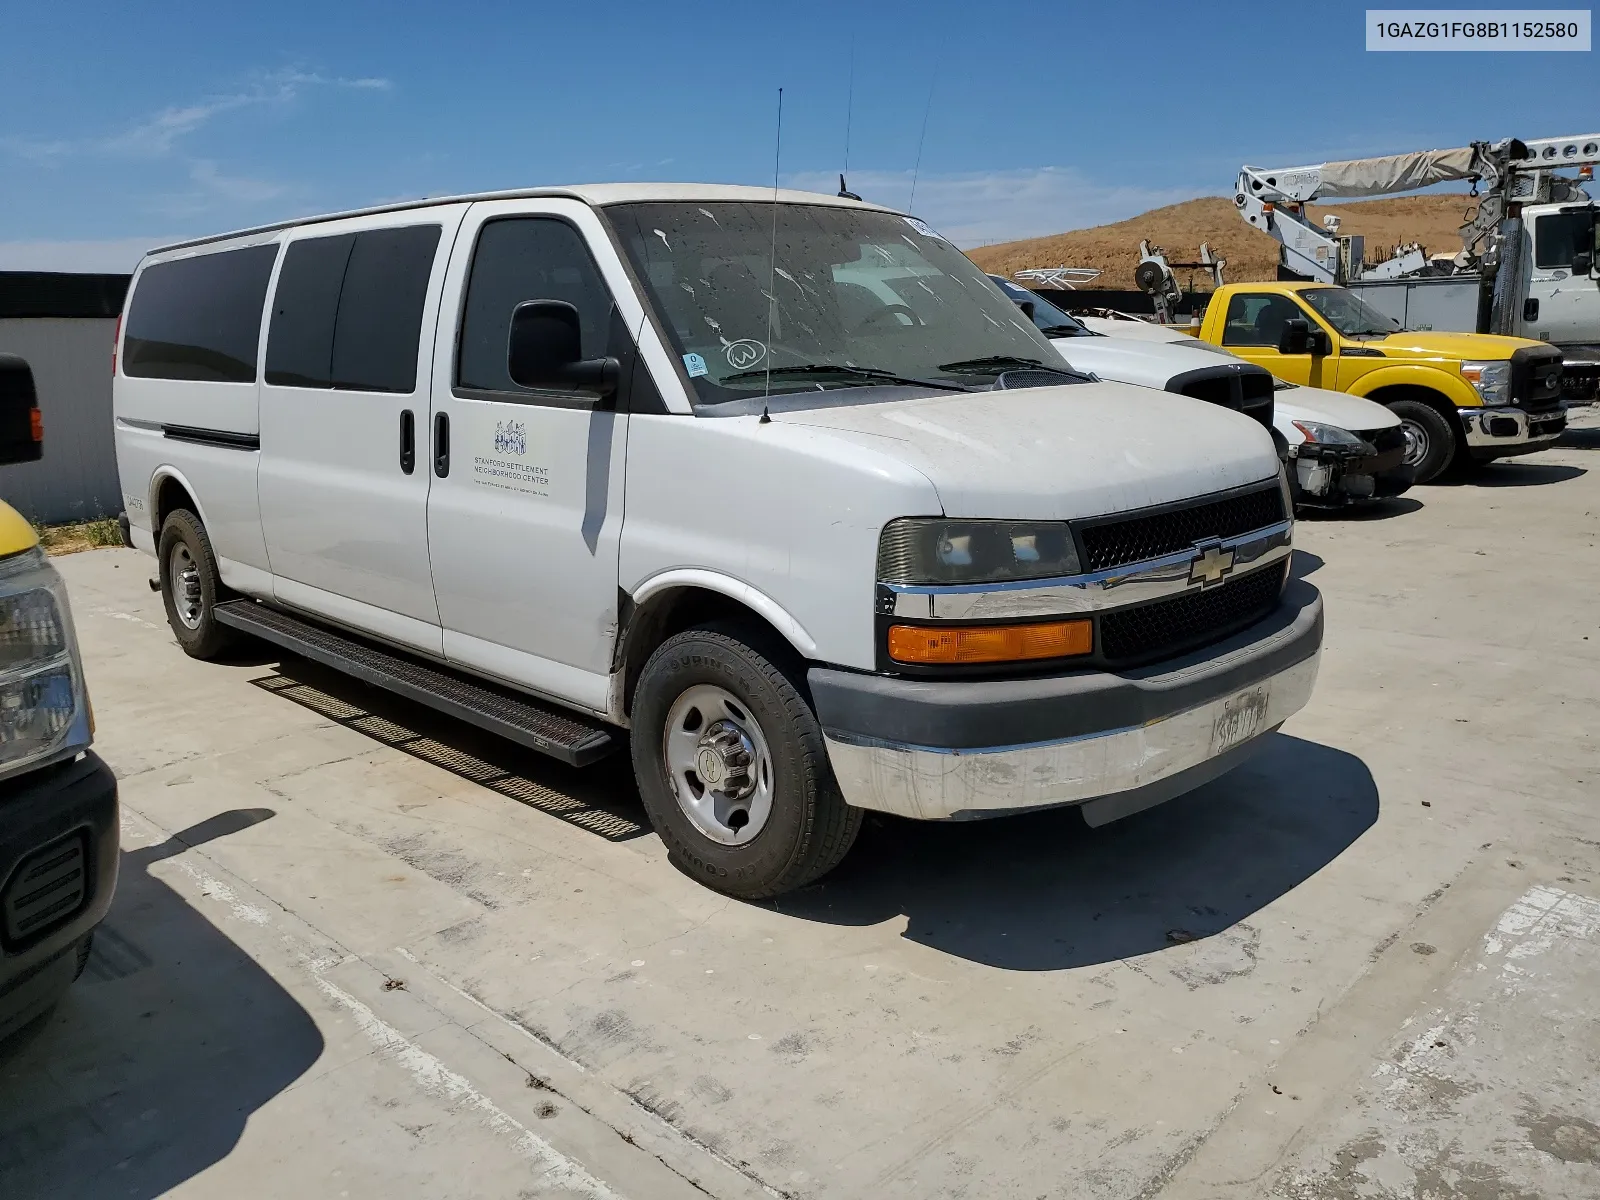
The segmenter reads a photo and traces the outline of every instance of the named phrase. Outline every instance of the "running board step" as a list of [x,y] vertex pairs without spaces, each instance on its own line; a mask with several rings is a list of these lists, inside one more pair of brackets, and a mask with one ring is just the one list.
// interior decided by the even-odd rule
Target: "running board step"
[[251,600],[235,600],[218,605],[213,612],[223,624],[275,644],[298,655],[437,710],[575,766],[586,766],[617,748],[617,740],[603,723],[387,650]]

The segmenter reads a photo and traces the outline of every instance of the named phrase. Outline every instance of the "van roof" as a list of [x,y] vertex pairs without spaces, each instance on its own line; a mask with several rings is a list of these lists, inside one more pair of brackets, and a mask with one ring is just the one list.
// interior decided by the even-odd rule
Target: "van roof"
[[845,207],[895,213],[899,210],[829,194],[797,190],[750,186],[689,183],[611,183],[529,188],[424,198],[282,221],[155,247],[146,256],[327,221],[468,202],[541,197],[561,197],[579,200],[594,206],[653,201],[706,202],[724,201],[771,202],[776,195],[777,202]]

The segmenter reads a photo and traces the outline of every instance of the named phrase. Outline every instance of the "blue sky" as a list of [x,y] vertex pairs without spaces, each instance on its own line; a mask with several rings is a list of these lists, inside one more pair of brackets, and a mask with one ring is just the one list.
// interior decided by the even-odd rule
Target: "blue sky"
[[1186,198],[1227,192],[1240,162],[1278,165],[1464,143],[1479,138],[1555,136],[1600,128],[1600,71],[1591,54],[1370,54],[1364,51],[1363,4],[1092,3],[792,2],[786,4],[473,2],[108,3],[10,4],[0,45],[0,268],[130,270],[144,246],[166,239],[399,198],[548,183],[651,179],[767,183],[772,179],[776,87],[784,86],[784,181],[833,191],[844,159],[848,112],[850,185],[870,199],[904,207],[917,169],[916,211],[965,246],[1098,224]]

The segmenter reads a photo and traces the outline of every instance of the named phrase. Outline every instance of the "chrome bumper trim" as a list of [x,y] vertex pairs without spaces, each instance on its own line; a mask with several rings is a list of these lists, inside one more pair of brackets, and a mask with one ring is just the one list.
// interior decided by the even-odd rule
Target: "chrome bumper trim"
[[1019,810],[1085,803],[1158,784],[1250,744],[1216,749],[1211,744],[1218,721],[1237,697],[1265,684],[1269,693],[1254,742],[1305,706],[1311,696],[1320,658],[1315,654],[1243,690],[1142,726],[1117,729],[1048,743],[956,750],[824,735],[830,760],[846,800],[855,806],[926,820],[1001,814]]
[[[956,586],[884,585],[893,595],[893,617],[960,620],[1022,618],[1093,612],[1136,604],[1182,593],[1194,586],[1191,576],[1201,545],[1158,558],[1095,573],[1048,579]],[[1279,561],[1291,554],[1293,522],[1285,521],[1241,536],[1210,543],[1219,554],[1232,556],[1231,570],[1216,583]]]
[[[1488,408],[1458,408],[1466,435],[1467,445],[1471,448],[1503,448],[1521,445],[1540,445],[1558,438],[1566,425],[1564,409],[1558,409],[1531,414],[1517,407],[1508,406]],[[1489,432],[1489,421],[1508,419],[1514,422],[1516,427],[1513,433],[1493,434]],[[1530,424],[1540,426],[1540,432],[1530,432]]]

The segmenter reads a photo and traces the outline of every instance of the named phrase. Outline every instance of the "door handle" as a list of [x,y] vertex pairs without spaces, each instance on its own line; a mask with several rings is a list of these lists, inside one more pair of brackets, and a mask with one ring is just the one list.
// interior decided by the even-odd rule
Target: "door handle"
[[406,409],[400,413],[400,465],[403,472],[408,475],[413,474],[415,463],[415,418],[412,410]]
[[435,415],[434,426],[434,472],[439,478],[448,477],[450,464],[449,435],[449,418],[447,413],[441,411]]

